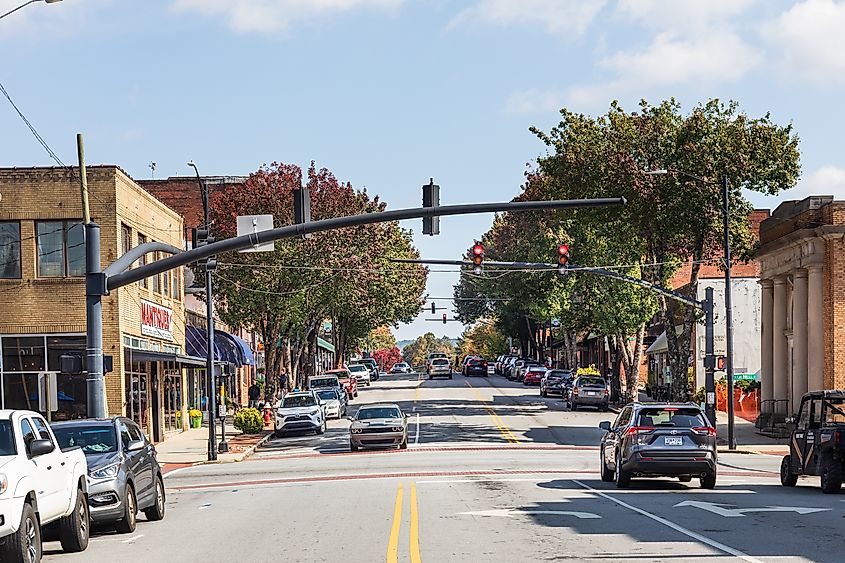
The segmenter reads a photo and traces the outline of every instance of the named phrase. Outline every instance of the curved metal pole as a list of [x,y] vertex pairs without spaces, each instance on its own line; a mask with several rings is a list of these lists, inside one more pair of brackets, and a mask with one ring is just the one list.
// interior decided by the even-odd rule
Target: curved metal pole
[[35,2],[42,1],[40,0],[29,0],[29,1],[1,15],[0,14],[0,19],[1,19]]
[[158,242],[149,242],[137,246],[131,249],[109,265],[103,272],[108,276],[112,276],[123,272],[129,269],[132,264],[147,254],[152,252],[161,251],[171,254],[179,254],[183,249],[164,243]]

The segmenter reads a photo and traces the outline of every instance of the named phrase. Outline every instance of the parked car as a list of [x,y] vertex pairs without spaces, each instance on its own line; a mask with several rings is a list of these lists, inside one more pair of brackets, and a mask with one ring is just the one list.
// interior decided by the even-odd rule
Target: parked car
[[88,503],[92,522],[113,524],[119,533],[131,533],[136,529],[138,511],[142,511],[148,520],[158,521],[163,519],[165,514],[165,491],[161,469],[156,457],[156,450],[141,430],[132,420],[122,417],[113,417],[106,419],[85,419],[52,423],[52,427],[61,449],[80,448],[87,458]]
[[390,374],[398,374],[402,373],[409,374],[413,372],[412,368],[408,363],[404,362],[398,362],[391,367]]
[[326,421],[325,410],[318,396],[312,390],[302,392],[291,392],[284,396],[277,409],[274,434],[278,437],[287,432],[307,430],[313,431],[318,435],[324,433],[326,429]]
[[836,493],[840,491],[845,473],[845,390],[812,391],[803,396],[790,443],[790,453],[782,459],[780,474],[782,486],[794,487],[799,476],[819,476],[821,488],[824,493]]
[[541,382],[547,371],[546,367],[539,365],[531,365],[524,371],[523,380],[523,384],[527,386],[530,385],[540,385]]
[[501,368],[500,373],[507,378],[510,379],[510,374],[513,367],[516,362],[520,359],[516,356],[511,356],[503,360]]
[[49,524],[57,524],[58,534],[63,550],[69,552],[80,552],[86,549],[89,541],[90,517],[87,499],[87,459],[81,448],[59,449],[55,436],[42,416],[35,412],[23,410],[0,410],[0,465],[2,469],[0,481],[0,546],[3,561],[38,563],[42,555],[42,529]]
[[504,374],[507,379],[512,380],[516,379],[516,373],[519,368],[522,367],[527,360],[523,358],[517,358],[512,361],[506,365]]
[[360,448],[397,446],[401,449],[407,449],[407,416],[403,414],[398,405],[389,403],[362,406],[354,417],[350,418],[350,450],[354,452]]
[[524,380],[525,375],[529,368],[534,367],[544,367],[538,362],[533,360],[529,360],[524,362],[516,371],[515,381],[520,382]]
[[325,375],[332,375],[336,377],[340,385],[346,391],[347,396],[350,400],[358,396],[358,390],[357,379],[352,376],[348,369],[343,368],[343,369],[330,370],[325,372]]
[[346,416],[346,407],[345,392],[336,388],[325,388],[323,389],[317,389],[315,392],[325,407],[326,418],[335,418],[339,419]]
[[717,475],[717,460],[716,429],[708,423],[703,411],[696,405],[689,403],[633,403],[625,406],[614,422],[603,421],[598,426],[606,432],[601,441],[600,467],[601,479],[608,482],[615,481],[617,487],[622,488],[628,487],[632,477],[644,477],[667,476],[676,477],[682,482],[689,482],[694,477],[698,477],[703,488],[711,489],[715,487]]
[[478,375],[486,377],[488,376],[488,362],[480,357],[474,357],[464,364],[463,372],[465,376]]
[[594,406],[606,411],[609,407],[609,390],[606,382],[603,377],[595,376],[580,376],[575,379],[568,399],[571,411],[576,411],[579,407],[586,406]]
[[547,397],[550,395],[558,395],[563,397],[568,383],[571,383],[572,379],[571,371],[565,370],[559,370],[553,369],[545,372],[544,376],[540,383],[540,388],[539,392],[542,397]]
[[370,368],[365,364],[359,363],[349,364],[348,369],[351,374],[356,380],[359,385],[371,386],[372,377]]
[[364,358],[358,361],[368,366],[370,370],[371,381],[378,381],[380,374],[379,368],[377,363],[374,358]]
[[448,359],[444,358],[434,358],[428,368],[428,378],[433,379],[436,377],[446,377],[449,379],[453,379],[452,367]]

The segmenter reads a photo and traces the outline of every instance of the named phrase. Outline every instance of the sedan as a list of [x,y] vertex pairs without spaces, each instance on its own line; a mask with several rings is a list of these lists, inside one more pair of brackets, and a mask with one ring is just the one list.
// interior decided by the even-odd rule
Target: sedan
[[359,385],[362,384],[366,386],[371,386],[371,371],[368,365],[364,364],[350,364],[348,368],[351,374],[356,380]]
[[362,406],[354,417],[350,418],[350,450],[354,452],[361,448],[398,446],[399,449],[407,449],[407,415],[404,415],[398,405],[390,403],[382,403]]
[[390,374],[401,374],[403,373],[408,374],[412,373],[412,369],[408,363],[404,362],[398,362],[391,367]]
[[530,385],[540,385],[542,380],[548,370],[542,366],[532,366],[527,367],[523,376],[523,384],[527,386]]
[[148,520],[155,521],[163,519],[165,512],[165,492],[161,471],[154,446],[148,441],[142,431],[132,420],[120,416],[106,419],[88,419],[52,423],[52,428],[62,449],[80,447],[86,456],[88,467],[87,487],[90,516],[93,522],[113,524],[119,533],[132,533],[136,527],[138,510],[142,511]]
[[480,358],[476,357],[469,360],[464,366],[463,370],[465,376],[475,375],[488,376],[488,362]]
[[558,395],[562,397],[566,395],[567,384],[571,382],[571,372],[567,370],[548,370],[540,383],[540,396],[547,397],[550,395]]

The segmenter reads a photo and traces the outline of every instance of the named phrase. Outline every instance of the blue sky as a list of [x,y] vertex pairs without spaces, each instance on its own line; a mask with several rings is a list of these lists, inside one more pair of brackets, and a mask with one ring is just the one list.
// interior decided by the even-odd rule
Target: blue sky
[[[801,139],[803,178],[798,187],[775,198],[751,197],[756,206],[774,208],[779,201],[821,192],[845,198],[845,156],[840,139],[845,123],[839,104],[845,75],[845,3],[832,0],[474,0],[470,1],[352,0],[67,0],[51,5],[36,3],[0,21],[0,81],[64,163],[75,163],[75,132],[84,132],[89,163],[117,163],[136,178],[150,178],[149,162],[157,162],[156,177],[188,174],[185,162],[194,158],[203,174],[246,174],[271,160],[306,164],[313,159],[347,181],[381,195],[394,208],[419,205],[422,185],[432,176],[441,187],[443,204],[505,200],[517,194],[526,165],[545,149],[527,130],[532,124],[547,130],[556,123],[560,107],[592,114],[603,113],[614,98],[630,109],[643,97],[654,102],[673,95],[687,108],[710,97],[733,98],[752,116],[770,111],[775,122],[793,123]],[[419,222],[408,223],[424,257],[456,258],[491,224],[491,216],[442,218],[441,237],[422,237]],[[0,166],[51,165],[51,161],[5,100],[0,98]],[[463,327],[430,322],[421,319],[396,331],[399,338],[411,338],[426,330],[457,337]],[[450,296],[457,274],[434,272],[427,289],[432,296]],[[21,0],[0,0],[0,13],[18,5]]]

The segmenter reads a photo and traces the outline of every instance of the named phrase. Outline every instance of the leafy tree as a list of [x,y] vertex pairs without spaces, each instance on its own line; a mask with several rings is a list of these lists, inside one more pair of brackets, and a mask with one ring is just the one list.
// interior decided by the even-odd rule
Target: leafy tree
[[398,347],[394,346],[390,348],[384,348],[378,349],[372,352],[372,356],[383,371],[388,371],[397,363],[403,361],[403,357]]
[[405,347],[402,352],[405,359],[414,366],[418,366],[424,364],[426,359],[429,354],[437,352],[444,352],[450,359],[454,357],[456,351],[451,341],[448,337],[437,338],[432,332],[428,332],[416,339]]
[[460,355],[464,356],[471,355],[476,355],[486,358],[493,358],[508,351],[507,346],[507,337],[499,331],[496,326],[486,321],[480,321],[465,330],[459,341]]
[[396,346],[396,340],[389,326],[380,326],[371,330],[368,334],[365,341],[367,349],[371,351],[380,350],[391,349]]

